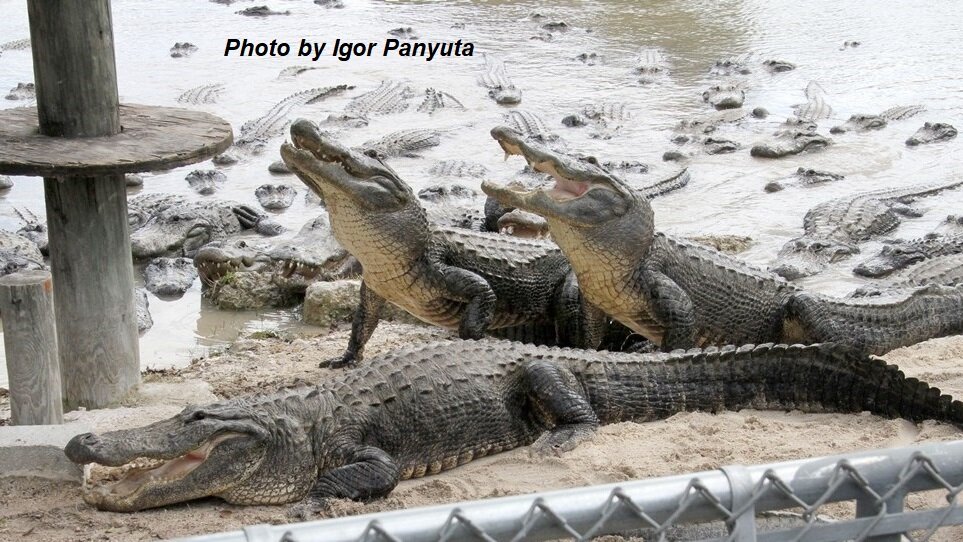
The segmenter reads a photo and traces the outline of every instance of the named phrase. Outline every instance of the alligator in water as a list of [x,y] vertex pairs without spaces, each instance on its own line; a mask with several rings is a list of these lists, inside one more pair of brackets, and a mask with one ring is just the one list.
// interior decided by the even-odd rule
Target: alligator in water
[[857,275],[874,278],[880,278],[919,262],[941,256],[956,254],[963,254],[963,233],[947,235],[933,232],[923,237],[907,241],[903,240],[886,241],[885,244],[877,255],[854,268],[853,272]]
[[638,81],[643,84],[649,84],[653,83],[659,79],[667,76],[669,72],[669,65],[664,55],[659,50],[642,48],[637,58],[634,70],[639,76]]
[[236,14],[252,17],[264,17],[276,15],[290,15],[291,11],[285,11],[281,12],[272,10],[266,5],[260,6],[253,6],[240,11],[237,11]]
[[529,137],[545,142],[558,142],[560,138],[557,134],[551,131],[540,115],[526,110],[513,109],[504,115],[503,119],[507,125],[511,127],[515,130]]
[[850,296],[855,297],[890,295],[906,295],[907,290],[912,290],[933,285],[939,285],[951,287],[963,286],[963,253],[957,253],[938,256],[919,261],[907,267],[900,269],[888,277],[886,281],[861,287],[854,291]]
[[25,38],[17,40],[10,41],[0,44],[0,51],[19,50],[25,50],[31,47],[31,42],[29,38]]
[[265,184],[258,187],[255,191],[255,196],[259,203],[264,209],[271,210],[280,210],[285,209],[291,206],[298,191],[293,187],[288,185],[278,184]]
[[826,92],[817,82],[811,81],[807,86],[805,90],[805,95],[807,98],[807,103],[795,106],[796,117],[800,120],[810,122],[816,122],[819,120],[829,118],[832,114],[832,107],[826,103]]
[[222,184],[227,181],[227,177],[223,172],[216,170],[194,170],[185,177],[190,187],[197,193],[203,195],[210,195],[217,191],[218,185]]
[[432,115],[442,109],[450,109],[465,110],[465,106],[458,100],[450,94],[446,92],[437,90],[433,88],[427,88],[425,98],[422,103],[418,106],[417,111],[426,113]]
[[616,135],[622,130],[623,126],[633,118],[632,108],[626,102],[617,102],[607,101],[583,107],[579,113],[562,118],[562,124],[572,127],[583,126],[591,122],[596,130],[590,134],[592,138],[601,139],[609,139]]
[[245,229],[253,229],[263,235],[276,235],[284,231],[278,224],[249,207],[225,201],[197,202],[178,196],[163,194],[149,194],[130,200],[129,207],[130,234],[132,254],[135,259],[144,259],[165,256],[192,256],[197,249],[206,244],[238,233]]
[[362,151],[372,151],[383,157],[395,157],[399,156],[412,157],[418,157],[417,152],[440,145],[440,131],[431,129],[405,129],[390,133],[378,139],[366,141],[359,146]]
[[479,163],[462,160],[443,160],[436,163],[429,168],[427,173],[434,177],[469,177],[480,178],[484,176],[488,173],[488,169],[483,165]]
[[12,179],[8,176],[4,175],[0,175],[0,191],[10,190],[14,185]]
[[414,91],[407,83],[395,81],[384,80],[377,88],[354,98],[346,105],[342,113],[329,115],[328,121],[344,121],[358,125],[367,125],[371,117],[400,113],[408,109],[409,105],[409,99],[414,96]]
[[322,194],[330,214],[332,228],[338,241],[363,264],[361,298],[347,349],[342,357],[324,362],[332,366],[343,366],[361,359],[364,346],[376,328],[383,305],[388,301],[423,321],[450,329],[457,329],[461,338],[480,338],[491,329],[506,334],[506,338],[526,336],[533,342],[559,343],[563,345],[597,346],[606,320],[602,314],[584,303],[563,254],[552,244],[493,234],[485,234],[430,226],[428,216],[409,186],[379,158],[356,152],[323,135],[311,121],[299,120],[291,125],[291,142],[281,146],[281,157],[311,190]]
[[778,158],[801,153],[808,150],[823,148],[831,144],[831,139],[817,133],[817,126],[815,122],[808,121],[795,118],[791,118],[786,121],[781,129],[776,131],[769,140],[755,145],[750,149],[750,154],[755,157],[772,158]]
[[173,58],[179,58],[188,57],[198,50],[197,46],[188,42],[177,42],[170,49],[170,56]]
[[16,87],[12,88],[5,97],[5,99],[10,100],[31,101],[36,100],[36,91],[34,83],[18,83]]
[[[644,422],[664,419],[682,411],[718,412],[748,408],[785,411],[871,413],[917,421],[931,419],[959,426],[963,420],[963,404],[878,359],[859,356],[839,345],[765,345],[656,354],[631,354],[559,349],[488,340],[441,342],[412,346],[379,356],[316,387],[287,388],[275,393],[245,396],[204,406],[190,406],[172,418],[139,428],[75,436],[63,450],[74,463],[125,468],[120,480],[86,488],[83,500],[101,510],[132,512],[210,496],[240,505],[303,503],[309,509],[323,507],[328,498],[367,500],[387,496],[400,481],[438,473],[482,457],[528,445],[540,455],[560,455],[591,439],[600,425],[626,421]],[[146,458],[152,460],[150,466],[132,467]]]
[[318,66],[296,65],[282,68],[278,75],[278,79],[294,78],[308,71],[322,69]]
[[796,66],[790,62],[776,59],[769,59],[762,62],[765,69],[771,73],[783,73],[794,70]]
[[504,203],[542,215],[548,220],[552,237],[567,256],[586,300],[665,350],[688,347],[759,342],[841,342],[867,353],[880,354],[898,347],[933,338],[963,332],[963,288],[947,291],[942,288],[922,289],[905,298],[890,302],[859,302],[809,293],[769,272],[752,267],[732,257],[655,231],[652,207],[616,177],[591,162],[577,160],[555,152],[502,126],[491,131],[506,153],[522,155],[534,169],[551,174],[557,182],[551,189],[516,190],[486,181],[481,186],[486,193]]
[[479,84],[489,89],[489,96],[497,103],[503,105],[517,104],[521,102],[522,96],[521,90],[516,87],[508,75],[503,62],[498,58],[492,55],[484,53],[485,65],[485,72],[479,78]]
[[155,258],[144,268],[144,276],[145,288],[150,292],[160,297],[180,297],[189,289],[198,275],[191,259],[182,257],[176,258]]
[[804,235],[789,241],[781,249],[772,270],[789,281],[815,274],[830,264],[847,258],[859,252],[857,243],[888,233],[900,224],[901,216],[921,216],[922,212],[907,205],[913,200],[963,185],[963,181],[911,188],[899,188],[860,193],[843,198],[829,200],[810,209],[804,217]]
[[745,100],[745,91],[739,84],[725,83],[711,86],[702,93],[703,100],[717,110],[741,108]]
[[839,134],[851,131],[863,132],[882,129],[887,126],[889,121],[896,121],[906,119],[916,115],[924,111],[924,107],[920,105],[915,105],[911,106],[899,106],[888,109],[876,115],[870,114],[853,114],[844,124],[835,126],[830,129],[830,133],[835,134]]
[[945,123],[934,123],[926,122],[921,128],[905,141],[907,146],[915,146],[948,140],[957,137],[957,131],[952,125]]
[[210,104],[215,103],[226,86],[222,83],[213,83],[192,88],[179,95],[176,99],[178,103],[197,104]]
[[281,135],[289,121],[288,116],[293,109],[306,105],[313,104],[328,98],[339,95],[355,87],[347,85],[339,85],[331,87],[320,87],[302,91],[292,94],[275,105],[262,117],[244,123],[234,141],[234,148],[256,153],[261,152],[266,146],[271,138]]
[[798,185],[811,186],[844,180],[845,176],[841,174],[807,168],[799,167],[792,177],[786,181],[771,181],[765,185],[764,190],[769,193],[780,191],[790,186]]
[[35,244],[44,257],[49,256],[49,249],[48,232],[46,223],[42,221],[35,215],[27,209],[22,210],[14,208],[14,211],[22,222],[22,226],[17,230],[17,234],[27,238]]
[[752,55],[748,53],[743,54],[718,60],[717,59],[709,69],[709,74],[714,75],[723,76],[747,75],[753,73],[749,65]]

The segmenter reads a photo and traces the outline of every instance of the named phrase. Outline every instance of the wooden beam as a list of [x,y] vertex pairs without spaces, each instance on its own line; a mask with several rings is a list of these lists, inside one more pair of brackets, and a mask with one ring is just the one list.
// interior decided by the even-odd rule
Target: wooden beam
[[[121,174],[82,178],[46,177],[44,181],[59,349],[66,407],[102,408],[120,400],[139,380],[139,353],[133,295],[133,273],[126,210],[126,188]],[[40,129],[43,135],[59,137],[87,137],[110,136],[120,132],[119,114],[111,16],[109,0],[28,0],[28,6]]]
[[48,271],[22,271],[0,278],[0,315],[3,321],[4,345],[9,383],[12,421],[13,425],[47,425],[64,423],[61,396],[61,380],[54,315],[51,275]]

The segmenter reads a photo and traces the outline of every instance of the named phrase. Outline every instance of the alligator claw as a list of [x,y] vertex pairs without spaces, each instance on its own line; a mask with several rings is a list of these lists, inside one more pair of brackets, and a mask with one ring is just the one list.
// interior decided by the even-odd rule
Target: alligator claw
[[356,359],[354,354],[347,352],[341,356],[336,357],[325,360],[319,363],[319,368],[341,368],[353,366],[356,364]]
[[533,455],[547,456],[560,456],[562,453],[570,451],[582,442],[589,439],[594,435],[596,426],[589,424],[569,424],[555,427],[555,428],[539,437],[531,446],[531,451]]
[[287,516],[298,521],[308,521],[315,518],[320,515],[328,515],[332,511],[330,499],[313,497],[309,497],[304,500],[290,507],[287,512]]

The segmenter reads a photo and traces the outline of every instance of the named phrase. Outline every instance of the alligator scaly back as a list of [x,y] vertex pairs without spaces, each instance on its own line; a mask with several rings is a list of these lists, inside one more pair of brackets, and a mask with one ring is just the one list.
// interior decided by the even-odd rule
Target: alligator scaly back
[[387,80],[383,80],[377,88],[351,100],[344,110],[344,117],[366,120],[374,116],[393,114],[403,112],[410,106],[408,101],[415,93],[407,83]]
[[431,115],[440,110],[446,108],[465,110],[464,105],[452,95],[446,92],[437,90],[429,87],[426,91],[426,96],[422,103],[418,106],[417,111],[426,113]]
[[177,98],[177,103],[200,104],[208,104],[215,103],[226,86],[222,83],[212,83],[192,88],[180,94]]
[[266,114],[259,118],[245,123],[241,127],[238,136],[235,140],[235,147],[256,152],[262,149],[267,143],[270,138],[280,135],[289,122],[288,115],[294,108],[315,103],[322,100],[339,94],[353,87],[345,84],[331,87],[322,87],[301,91],[289,96],[271,108]]

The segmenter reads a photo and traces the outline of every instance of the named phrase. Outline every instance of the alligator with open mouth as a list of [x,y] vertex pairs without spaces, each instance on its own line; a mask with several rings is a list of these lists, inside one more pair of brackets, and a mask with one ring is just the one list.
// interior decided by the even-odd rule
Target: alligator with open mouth
[[201,246],[216,240],[221,240],[249,229],[268,236],[280,234],[284,229],[271,219],[246,206],[227,201],[191,201],[181,196],[165,194],[149,194],[130,200],[128,209],[132,255],[136,260],[167,256],[171,257],[182,256],[191,257]]
[[963,404],[878,359],[862,357],[839,345],[763,345],[674,352],[670,354],[631,354],[538,347],[503,341],[447,341],[413,346],[379,356],[316,387],[291,388],[186,408],[175,416],[144,427],[76,436],[64,447],[67,458],[76,463],[104,465],[89,470],[104,483],[94,483],[85,490],[83,500],[102,511],[132,512],[213,496],[237,505],[279,505],[301,501],[300,511],[325,508],[328,499],[370,500],[388,495],[400,481],[439,473],[482,457],[528,445],[541,455],[560,455],[591,439],[599,426],[624,421],[644,422],[663,419],[679,412],[739,410],[745,408],[815,412],[863,412],[918,421],[930,419],[957,425],[963,424]]
[[493,329],[509,338],[524,336],[540,342],[593,347],[599,343],[606,320],[594,307],[584,304],[567,262],[556,245],[513,237],[431,226],[426,212],[409,186],[380,158],[353,150],[324,135],[312,122],[301,119],[291,125],[291,143],[282,144],[281,155],[287,164],[310,189],[323,195],[336,239],[363,264],[360,304],[353,322],[349,344],[343,356],[324,363],[333,366],[344,366],[361,359],[363,348],[378,324],[382,308],[388,301],[423,321],[451,329],[457,329],[461,338],[480,338]]
[[891,232],[901,223],[901,216],[919,217],[923,212],[908,205],[915,200],[963,185],[963,180],[949,183],[907,188],[898,188],[859,193],[847,197],[830,200],[815,206],[807,212],[804,218],[804,234],[785,243],[779,252],[772,270],[783,278],[793,280],[809,276],[821,271],[830,264],[844,260],[859,252],[858,243]]
[[550,174],[556,183],[549,189],[521,190],[487,181],[482,184],[483,191],[500,202],[544,216],[548,221],[552,237],[569,259],[584,299],[663,349],[760,342],[841,342],[866,353],[881,354],[898,347],[963,331],[963,288],[928,287],[914,291],[911,295],[895,301],[836,299],[805,291],[770,272],[758,269],[730,256],[665,235],[654,229],[654,213],[649,203],[618,178],[592,162],[558,153],[505,127],[494,127],[492,135],[506,153],[523,156],[532,168]]

